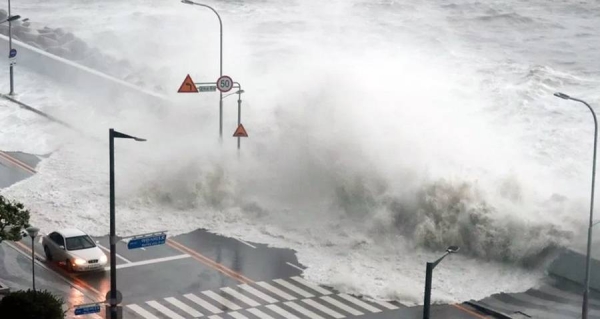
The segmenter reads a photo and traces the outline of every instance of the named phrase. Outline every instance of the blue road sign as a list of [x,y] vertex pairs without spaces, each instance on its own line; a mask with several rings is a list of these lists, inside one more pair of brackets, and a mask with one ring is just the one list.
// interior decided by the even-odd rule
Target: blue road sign
[[75,309],[75,315],[82,315],[95,313],[99,313],[100,311],[100,305],[98,304],[90,304],[92,305],[87,305],[81,306]]
[[17,53],[17,50],[15,49],[11,49],[9,53],[9,58],[13,58],[16,57]]
[[131,239],[128,243],[128,249],[134,249],[152,246],[165,244],[167,235],[163,233],[163,234],[154,235],[138,238]]

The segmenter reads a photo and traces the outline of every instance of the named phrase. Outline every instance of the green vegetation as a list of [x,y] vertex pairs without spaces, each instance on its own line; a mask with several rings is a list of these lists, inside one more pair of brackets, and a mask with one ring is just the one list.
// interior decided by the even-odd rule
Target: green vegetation
[[65,319],[65,312],[62,308],[63,300],[55,296],[46,290],[40,291],[26,290],[28,291],[19,291],[13,292],[4,297],[0,302],[0,317],[5,318],[34,319]]
[[25,209],[23,204],[13,201],[11,201],[0,195],[0,243],[4,240],[16,241],[22,239],[21,231],[29,225],[30,212],[26,209]]

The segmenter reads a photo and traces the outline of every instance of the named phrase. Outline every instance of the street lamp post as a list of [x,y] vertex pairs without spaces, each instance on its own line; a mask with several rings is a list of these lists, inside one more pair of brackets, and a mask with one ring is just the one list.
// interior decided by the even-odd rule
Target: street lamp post
[[[238,128],[241,123],[241,102],[242,102],[241,98],[241,94],[244,93],[245,93],[245,91],[241,89],[241,85],[238,83],[236,82],[234,83],[238,85],[238,91],[229,94],[223,97],[223,99],[224,99],[229,96],[234,94],[238,94],[238,98],[237,102],[238,108],[238,118],[237,122],[238,126]],[[241,145],[240,139],[242,138],[238,137],[237,138],[237,149],[240,150],[240,143]]]
[[34,294],[36,290],[35,285],[35,270],[34,263],[35,259],[34,250],[34,241],[38,234],[39,230],[39,228],[33,227],[28,227],[26,230],[28,234],[31,238],[31,242],[32,260],[32,280],[33,284],[32,285]]
[[[11,20],[11,2],[12,1],[8,0],[8,17],[10,17],[6,20],[9,22],[9,31],[8,29],[9,36],[9,51],[12,51],[12,24],[11,22],[16,19]],[[9,95],[14,95],[14,79],[13,74],[14,76],[13,69],[13,63],[10,63],[10,90]]]
[[460,248],[457,246],[451,246],[447,248],[447,249],[445,254],[433,262],[427,262],[426,267],[426,274],[425,289],[424,300],[423,315],[423,319],[430,319],[430,305],[431,289],[432,277],[433,269],[449,254],[458,252]]
[[591,253],[592,235],[592,228],[594,225],[593,218],[594,196],[595,182],[596,160],[597,137],[598,133],[598,125],[596,115],[591,106],[586,102],[580,99],[574,98],[562,93],[557,92],[553,95],[563,99],[576,101],[585,104],[592,114],[595,126],[594,135],[593,157],[592,174],[590,209],[587,245],[586,268],[585,273],[582,312],[582,319],[588,319],[589,280],[590,282]]
[[[216,14],[219,22],[220,28],[220,77],[223,76],[223,28],[222,21],[220,16],[216,10],[210,6],[203,4],[198,3],[188,0],[181,0],[182,3],[187,4],[201,6],[209,9]],[[223,94],[224,93],[220,92],[219,109],[219,134],[220,140],[222,143],[223,129]]]
[[117,310],[117,301],[116,266],[116,244],[117,240],[116,236],[115,217],[115,188],[114,165],[114,138],[126,138],[133,139],[136,141],[147,141],[144,139],[135,137],[118,132],[111,128],[109,131],[109,155],[110,177],[110,253],[110,276],[111,280],[110,289],[110,315],[106,318],[113,319],[118,319]]

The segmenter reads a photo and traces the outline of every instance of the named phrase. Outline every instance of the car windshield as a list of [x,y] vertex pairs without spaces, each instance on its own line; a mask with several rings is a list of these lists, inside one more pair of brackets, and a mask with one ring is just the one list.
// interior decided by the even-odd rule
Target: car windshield
[[66,238],[66,249],[69,250],[78,250],[91,248],[95,247],[95,245],[93,241],[89,236],[85,235],[81,236]]

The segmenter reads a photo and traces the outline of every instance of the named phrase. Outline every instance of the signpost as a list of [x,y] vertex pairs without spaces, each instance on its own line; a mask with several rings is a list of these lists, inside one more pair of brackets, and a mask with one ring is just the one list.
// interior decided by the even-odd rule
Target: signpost
[[209,86],[198,86],[199,92],[215,92],[217,90],[217,86],[215,85],[211,85]]
[[217,89],[223,93],[230,91],[233,87],[234,83],[231,77],[224,75],[220,77],[219,77],[217,81]]
[[76,316],[89,314],[98,313],[99,313],[101,308],[100,304],[96,303],[92,303],[94,304],[85,304],[76,306],[74,313]]
[[164,233],[155,233],[147,235],[141,235],[141,237],[135,237],[131,239],[128,243],[128,249],[134,249],[165,244],[167,235],[163,232]]
[[16,60],[17,50],[15,49],[11,49],[9,53],[9,59],[10,65],[12,65],[16,64]]

